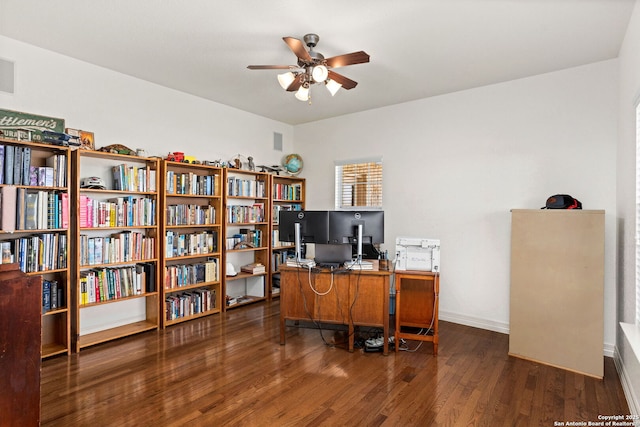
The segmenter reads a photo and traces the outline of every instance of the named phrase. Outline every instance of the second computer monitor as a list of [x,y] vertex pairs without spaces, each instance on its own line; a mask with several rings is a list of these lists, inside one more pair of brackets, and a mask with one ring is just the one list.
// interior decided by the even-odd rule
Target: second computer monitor
[[384,211],[329,211],[329,243],[349,243],[353,244],[357,243],[359,226],[362,225],[362,244],[377,244],[384,243]]

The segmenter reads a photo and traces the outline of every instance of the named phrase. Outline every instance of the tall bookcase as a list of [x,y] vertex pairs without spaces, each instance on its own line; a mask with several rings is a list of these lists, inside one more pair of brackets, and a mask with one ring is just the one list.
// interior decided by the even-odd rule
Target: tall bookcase
[[[133,156],[88,150],[77,150],[72,152],[74,190],[73,207],[75,214],[72,221],[75,240],[73,255],[75,270],[73,292],[76,310],[72,327],[76,351],[89,346],[141,332],[159,328],[159,233],[158,189],[159,185],[159,159]],[[104,188],[84,188],[83,180],[89,177],[102,178]]]
[[[270,177],[269,173],[227,168],[225,174],[225,244],[224,287],[226,299],[225,304],[227,309],[258,301],[268,299],[268,286],[267,281],[269,269],[270,247]],[[242,272],[242,266],[259,264],[263,265],[263,270],[253,273]],[[233,267],[235,275],[231,275],[229,264]]]
[[198,165],[164,160],[162,164],[161,194],[162,230],[161,270],[162,319],[161,323],[163,327],[208,315],[219,313],[223,310],[221,270],[222,259],[221,246],[223,207],[222,186],[223,172],[221,168],[204,165]]
[[42,358],[71,352],[70,274],[67,254],[70,242],[69,227],[70,152],[67,147],[6,139],[0,139],[0,155],[2,159],[0,188],[2,205],[2,216],[0,238],[3,264],[15,262],[27,276],[42,276],[42,329],[41,340]]
[[305,209],[305,179],[294,176],[282,175],[271,175],[271,216],[272,220],[270,238],[271,257],[270,261],[269,278],[269,292],[271,297],[279,297],[280,285],[280,281],[279,266],[286,262],[287,257],[295,255],[295,251],[294,242],[280,241],[278,225],[279,221],[279,213],[284,210],[301,210]]

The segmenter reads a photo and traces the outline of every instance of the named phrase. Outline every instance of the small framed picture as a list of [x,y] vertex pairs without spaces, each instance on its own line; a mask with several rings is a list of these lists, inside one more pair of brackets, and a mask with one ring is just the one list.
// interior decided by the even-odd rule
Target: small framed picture
[[90,150],[95,150],[94,133],[92,132],[84,131],[80,131],[80,147],[81,149]]

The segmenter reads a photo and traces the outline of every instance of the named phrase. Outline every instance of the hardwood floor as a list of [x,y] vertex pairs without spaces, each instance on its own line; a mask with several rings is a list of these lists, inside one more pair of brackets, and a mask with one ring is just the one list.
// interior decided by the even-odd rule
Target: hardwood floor
[[[553,426],[555,422],[580,421],[598,421],[598,415],[628,414],[629,410],[612,359],[606,357],[604,381],[508,356],[508,335],[445,322],[440,323],[439,356],[433,357],[431,343],[425,343],[416,351],[383,356],[379,353],[348,352],[342,342],[335,346],[325,345],[318,330],[288,327],[286,346],[279,345],[279,305],[276,301],[245,307],[172,327],[163,331],[142,334],[86,349],[79,354],[48,359],[42,363],[42,426],[194,426],[236,425],[241,426],[468,426]],[[323,330],[324,340],[343,339],[342,332]],[[413,349],[418,343],[408,342]]]

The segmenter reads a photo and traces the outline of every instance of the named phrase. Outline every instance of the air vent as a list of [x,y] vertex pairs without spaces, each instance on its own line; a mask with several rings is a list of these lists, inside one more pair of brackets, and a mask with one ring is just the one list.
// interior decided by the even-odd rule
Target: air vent
[[0,92],[4,92],[12,94],[14,93],[14,84],[15,80],[14,73],[14,66],[15,66],[14,62],[10,61],[0,58]]

